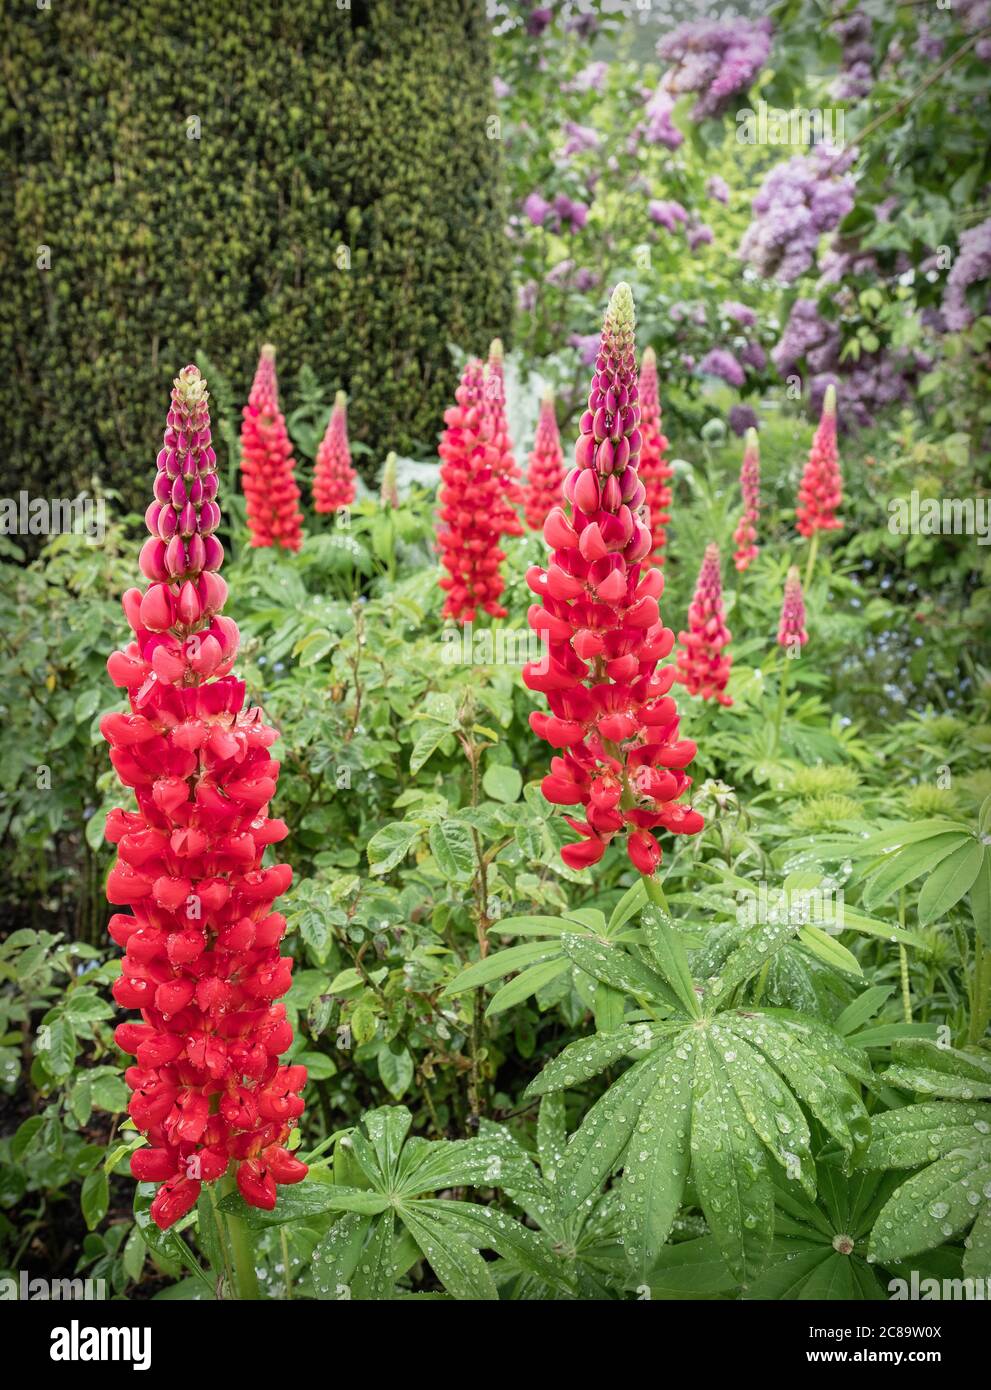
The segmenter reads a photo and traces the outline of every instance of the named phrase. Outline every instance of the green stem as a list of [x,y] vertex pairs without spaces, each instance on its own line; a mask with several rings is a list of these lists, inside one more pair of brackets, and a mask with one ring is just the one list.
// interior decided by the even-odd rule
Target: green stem
[[[913,1022],[908,954],[904,943],[899,942],[899,954],[902,1000],[904,1022],[909,1023]],[[902,888],[899,893],[899,925],[903,930],[905,926],[905,892]]]
[[[255,1269],[254,1256],[250,1234],[240,1218],[230,1213],[225,1213],[232,1259],[234,1267],[237,1296],[241,1301],[257,1301],[260,1297]],[[221,1196],[226,1196],[236,1191],[236,1184],[232,1173],[228,1173],[220,1182]]]
[[819,531],[815,530],[812,535],[803,586],[807,595],[811,583],[818,551],[819,535]]
[[648,899],[654,904],[662,908],[664,912],[670,915],[670,911],[660,880],[652,875],[642,875]]
[[782,658],[783,664],[779,684],[779,694],[775,718],[773,743],[771,757],[777,756],[779,749],[784,714],[787,702],[787,690],[789,681],[790,667],[789,663],[790,659],[786,654]]

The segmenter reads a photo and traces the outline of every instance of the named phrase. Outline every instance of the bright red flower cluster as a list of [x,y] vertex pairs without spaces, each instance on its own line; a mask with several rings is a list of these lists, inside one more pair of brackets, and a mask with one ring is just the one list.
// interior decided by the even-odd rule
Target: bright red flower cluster
[[500,525],[503,535],[523,535],[523,527],[515,508],[523,505],[524,497],[520,481],[521,471],[516,463],[509,430],[506,406],[503,347],[501,340],[497,338],[490,345],[489,359],[484,372],[484,393],[490,443],[496,452],[495,468],[501,477],[503,485],[503,496],[500,508]]
[[719,548],[711,542],[706,548],[694,595],[688,611],[688,631],[679,632],[680,649],[677,654],[678,679],[691,694],[701,695],[703,699],[715,698],[725,707],[733,704],[732,698],[725,693],[731,669],[731,660],[727,648],[732,636],[724,621]]
[[300,491],[295,481],[292,449],[283,415],[279,409],[274,347],[266,344],[262,349],[248,403],[242,410],[241,467],[251,545],[255,547],[279,546],[298,552],[302,543],[302,516],[299,506]]
[[352,466],[347,431],[346,398],[344,391],[338,391],[326,430],[316,454],[313,484],[314,509],[319,513],[331,513],[354,502],[356,488],[356,474]]
[[758,555],[759,549],[756,543],[758,533],[757,528],[760,512],[760,468],[758,435],[755,429],[749,428],[746,433],[744,453],[740,473],[740,484],[743,503],[742,514],[733,537],[736,548],[733,561],[738,572],[744,572]]
[[533,566],[526,581],[542,602],[529,608],[529,623],[545,642],[542,660],[525,665],[522,677],[529,688],[546,694],[551,713],[532,712],[529,723],[536,734],[560,750],[542,784],[544,796],[554,804],[582,806],[586,819],[566,818],[582,839],[561,849],[564,862],[576,870],[599,861],[612,837],[624,833],[631,862],[643,873],[652,874],[662,858],[654,829],[689,835],[703,829],[702,816],[678,802],[692,780],[684,773],[697,751],[693,742],[679,738],[677,707],[668,694],[674,678],[673,666],[658,671],[657,663],[670,653],[674,638],[661,621],[657,602],[664,585],[661,571],[644,566],[651,547],[651,533],[641,516],[646,493],[637,473],[642,437],[634,347],[634,305],[629,287],[623,283],[614,290],[606,315],[586,412],[582,416],[574,466],[563,486],[572,513],[557,505],[547,516],[543,534],[552,551],[548,569]]
[[842,501],[842,480],[838,458],[836,398],[835,386],[829,385],[826,390],[821,419],[816,431],[799,490],[796,512],[797,528],[801,535],[808,538],[818,531],[840,530],[843,524],[835,514]]
[[298,1182],[308,1170],[285,1146],[301,1110],[306,1068],[278,1061],[294,1039],[284,1006],[276,1002],[290,987],[291,960],[278,952],[286,920],[270,908],[292,879],[289,865],[261,866],[265,848],[288,834],[284,823],[266,815],[280,769],[268,752],[277,735],[257,709],[244,710],[245,685],[228,674],[237,655],[238,630],[221,612],[228,590],[219,573],[224,551],[213,533],[218,523],[216,460],[211,440],[206,384],[192,365],[176,377],[148,524],[152,534],[139,560],[150,585],[144,593],[134,587],[123,596],[124,611],[135,637],[126,650],[112,653],[107,667],[114,684],[128,691],[131,712],[107,714],[100,725],[120,781],[135,792],[137,811],[114,809],[107,818],[106,836],[118,851],[106,885],[109,902],[132,909],[112,916],[109,933],[124,950],[122,972],[112,991],[120,1006],[141,1010],[141,1022],[122,1023],[115,1032],[118,1045],[136,1060],[126,1071],[132,1120],[150,1143],[132,1154],[131,1171],[138,1180],[161,1182],[150,1210],[163,1230],[192,1209],[205,1183],[234,1170],[245,1201],[270,1210],[276,1202],[276,1184]]
[[644,352],[641,365],[639,385],[642,445],[639,469],[639,475],[646,492],[646,503],[651,531],[651,550],[648,560],[659,567],[664,565],[666,540],[666,528],[671,519],[669,510],[673,495],[669,483],[673,476],[673,470],[665,458],[669,442],[661,428],[662,413],[659,398],[658,376],[654,349],[648,346]]
[[552,389],[548,388],[543,397],[535,433],[534,448],[529,457],[528,477],[524,497],[526,524],[533,530],[541,530],[548,512],[562,500],[562,489],[565,475],[564,460],[556,416]]
[[797,566],[791,566],[788,572],[785,585],[777,638],[777,643],[783,647],[804,646],[808,641],[808,634],[805,627],[806,617],[801,577]]
[[485,403],[485,384],[481,362],[474,358],[466,364],[456,395],[456,404],[445,412],[445,427],[438,450],[442,462],[437,546],[447,573],[438,582],[447,595],[442,614],[462,623],[473,621],[479,608],[495,617],[505,617],[507,611],[498,601],[505,585],[498,568],[505,555],[498,547],[506,508],[503,476],[499,468],[499,452],[491,437],[491,413]]

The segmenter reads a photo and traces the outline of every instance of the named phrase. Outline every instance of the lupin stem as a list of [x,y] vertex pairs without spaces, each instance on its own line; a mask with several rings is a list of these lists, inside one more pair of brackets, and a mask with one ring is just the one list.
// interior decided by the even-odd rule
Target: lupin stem
[[[241,1219],[228,1211],[224,1216],[228,1229],[231,1254],[234,1266],[237,1297],[243,1301],[257,1301],[260,1297],[255,1269],[254,1256],[250,1234]],[[233,1173],[227,1173],[220,1183],[222,1198],[237,1191]]]
[[807,595],[808,593],[813,574],[817,556],[819,537],[819,531],[815,530],[812,534],[804,581],[804,589]]

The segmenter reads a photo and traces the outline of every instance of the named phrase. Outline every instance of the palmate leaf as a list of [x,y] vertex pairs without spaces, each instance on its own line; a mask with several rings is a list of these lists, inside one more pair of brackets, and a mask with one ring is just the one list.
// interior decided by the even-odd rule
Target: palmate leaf
[[962,829],[940,833],[926,840],[901,849],[885,857],[880,866],[868,879],[863,892],[863,904],[869,911],[891,897],[901,888],[928,872],[950,853],[966,842],[969,838]]
[[416,1243],[447,1291],[456,1299],[470,1301],[497,1301],[498,1293],[490,1270],[475,1248],[460,1234],[435,1217],[421,1203],[412,1203],[400,1209],[400,1215]]
[[577,1210],[612,1173],[623,1167],[625,1249],[635,1269],[644,1278],[670,1233],[690,1173],[700,1205],[731,1271],[741,1281],[752,1278],[767,1253],[774,1229],[771,1166],[777,1165],[798,1188],[814,1195],[816,1179],[806,1110],[816,1117],[852,1163],[869,1140],[869,1121],[854,1081],[871,1082],[869,1063],[827,1027],[782,1011],[717,1010],[716,1001],[757,970],[794,932],[756,929],[724,961],[704,997],[700,1017],[693,1016],[699,993],[687,971],[673,925],[663,912],[655,912],[643,933],[657,972],[621,944],[598,939],[562,937],[562,943],[587,972],[634,995],[641,1007],[669,1012],[672,994],[682,1017],[631,1024],[572,1044],[529,1085],[528,1094],[546,1094],[578,1085],[627,1056],[633,1063],[591,1108],[566,1147],[557,1175],[557,1199],[563,1210]]
[[885,1203],[876,1220],[871,1239],[871,1253],[879,1260],[900,1260],[940,1246],[973,1226],[962,1265],[967,1278],[991,1279],[991,1106],[980,1099],[991,1094],[991,1059],[985,1054],[958,1050],[914,1040],[896,1047],[896,1063],[884,1073],[884,1080],[928,1096],[950,1097],[944,1101],[931,1099],[880,1115],[864,1163],[876,1168],[921,1167]]

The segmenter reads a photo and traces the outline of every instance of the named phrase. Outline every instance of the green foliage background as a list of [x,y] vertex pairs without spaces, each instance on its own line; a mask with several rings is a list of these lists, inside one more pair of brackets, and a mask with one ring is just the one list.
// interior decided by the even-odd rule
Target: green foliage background
[[[297,0],[276,6],[163,7],[151,1],[88,0],[42,11],[24,5],[10,28],[0,101],[1,158],[18,172],[0,191],[0,255],[10,300],[0,325],[0,406],[6,426],[8,471],[20,486],[55,494],[87,485],[94,470],[134,502],[142,501],[149,444],[161,431],[156,386],[180,368],[198,344],[224,363],[238,400],[245,398],[261,342],[270,338],[294,371],[304,357],[323,379],[350,394],[352,438],[404,451],[432,439],[454,383],[447,344],[482,342],[509,323],[509,265],[503,253],[499,140],[487,138],[491,75],[483,0],[374,0],[344,9]],[[37,268],[49,247],[52,271]]]

